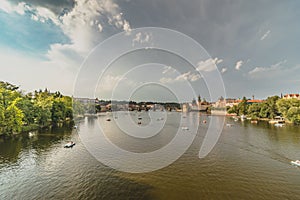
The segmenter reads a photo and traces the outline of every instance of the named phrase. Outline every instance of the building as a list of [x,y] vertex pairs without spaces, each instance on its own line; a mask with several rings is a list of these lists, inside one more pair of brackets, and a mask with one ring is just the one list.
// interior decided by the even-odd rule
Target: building
[[300,100],[300,94],[287,94],[283,96],[283,99],[290,99],[294,98]]

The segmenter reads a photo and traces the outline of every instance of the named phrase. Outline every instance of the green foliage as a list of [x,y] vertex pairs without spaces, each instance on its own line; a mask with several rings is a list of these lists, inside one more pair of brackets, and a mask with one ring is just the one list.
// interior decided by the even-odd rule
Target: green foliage
[[284,117],[290,121],[296,124],[300,124],[300,100],[296,99],[279,99],[276,104],[278,109],[281,114],[282,112],[283,117]]
[[61,101],[54,101],[52,106],[51,113],[52,114],[51,118],[53,123],[56,123],[63,122],[66,117],[65,114],[66,116],[66,108],[65,104]]
[[17,98],[8,106],[4,113],[4,133],[8,135],[13,134],[11,133],[16,133],[20,132],[23,124],[23,120],[22,122],[24,116],[23,112],[16,106],[16,103],[22,99],[18,98]]
[[243,97],[242,102],[238,104],[237,108],[238,112],[237,114],[240,115],[245,115],[247,114],[248,104],[247,106],[247,101],[246,97]]
[[287,113],[287,118],[294,123],[299,124],[300,124],[300,107],[290,107]]
[[273,118],[281,114],[281,109],[280,111],[276,102],[280,100],[278,96],[271,96],[273,97],[268,97],[267,100],[262,103],[249,104],[247,103],[247,99],[244,97],[242,101],[237,105],[232,106],[234,107],[229,108],[227,112],[231,114],[231,113],[235,113],[238,115],[247,115],[254,119],[259,118]]
[[20,88],[9,83],[3,82],[0,81],[0,134],[10,135],[14,133],[18,133],[25,130],[29,131],[38,127],[46,126],[67,120],[72,120],[73,118],[72,98],[70,97],[64,96],[58,92],[52,93],[46,89],[43,92],[42,90],[36,91],[32,94],[23,95],[18,89]]
[[268,97],[265,103],[266,103],[268,108],[267,110],[268,118],[274,119],[273,118],[279,115],[278,108],[277,110],[276,102],[278,101],[279,97],[280,96],[271,96],[273,97]]
[[249,105],[248,110],[247,112],[249,116],[253,119],[256,119],[260,117],[260,114],[261,108],[260,104],[256,103],[255,104]]
[[230,114],[234,114],[233,113],[237,114],[238,113],[238,109],[237,105],[233,105],[231,108],[227,108],[227,112]]
[[24,97],[17,103],[17,107],[21,109],[22,110],[24,114],[24,118],[23,119],[24,125],[33,124],[35,121],[37,108],[35,107],[33,102],[32,102],[30,98]]

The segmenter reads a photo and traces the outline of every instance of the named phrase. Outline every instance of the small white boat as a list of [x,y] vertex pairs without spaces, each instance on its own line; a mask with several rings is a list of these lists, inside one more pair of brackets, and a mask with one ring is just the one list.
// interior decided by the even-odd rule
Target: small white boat
[[276,127],[282,127],[286,124],[281,123],[277,123],[273,125]]
[[245,121],[247,118],[245,115],[241,115],[241,121]]
[[226,126],[228,127],[232,127],[234,125],[232,124],[227,123]]
[[64,148],[71,148],[76,144],[72,141],[68,142],[68,143],[64,145]]
[[291,164],[298,166],[300,166],[300,161],[298,160],[294,161],[291,161]]
[[187,127],[182,127],[182,130],[189,130],[189,128]]

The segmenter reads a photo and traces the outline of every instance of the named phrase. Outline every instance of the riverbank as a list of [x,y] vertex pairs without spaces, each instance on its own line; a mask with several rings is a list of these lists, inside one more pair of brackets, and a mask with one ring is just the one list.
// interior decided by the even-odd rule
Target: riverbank
[[6,134],[4,133],[0,134],[0,138],[5,139],[7,139],[21,135],[30,133],[31,132],[36,132],[40,131],[47,130],[54,128],[70,127],[70,128],[74,126],[75,122],[74,120],[65,120],[64,122],[60,122],[60,123],[44,125],[42,126],[37,124],[33,124],[25,126],[23,126],[21,131],[19,132],[15,132],[11,134]]

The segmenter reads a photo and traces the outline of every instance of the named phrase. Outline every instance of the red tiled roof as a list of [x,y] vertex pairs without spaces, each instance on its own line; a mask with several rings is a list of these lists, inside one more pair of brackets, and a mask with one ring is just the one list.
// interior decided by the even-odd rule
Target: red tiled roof
[[253,99],[255,100],[247,100],[248,103],[260,103],[264,101],[262,100],[257,100]]

